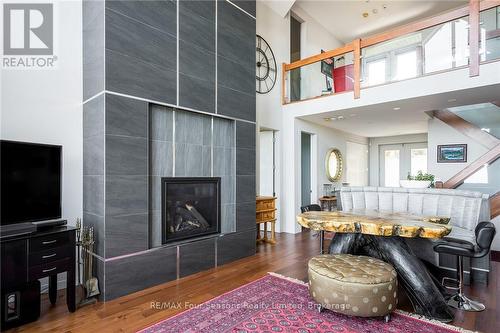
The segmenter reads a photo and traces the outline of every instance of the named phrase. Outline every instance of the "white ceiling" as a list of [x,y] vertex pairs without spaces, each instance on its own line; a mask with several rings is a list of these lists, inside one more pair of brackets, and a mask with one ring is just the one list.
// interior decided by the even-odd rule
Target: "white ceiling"
[[[498,85],[488,86],[415,98],[393,102],[353,108],[346,110],[327,112],[308,116],[300,117],[301,119],[361,136],[368,137],[373,137],[392,136],[406,134],[427,133],[427,122],[429,118],[425,112],[427,111],[443,109],[464,105],[469,105],[488,102],[498,100],[498,91],[500,91],[500,84]],[[325,118],[337,117],[341,116],[345,119],[325,121]],[[396,110],[393,108],[401,108]]]
[[[454,8],[464,6],[469,1],[458,0],[422,1],[400,0],[396,1],[392,0],[385,1],[361,0],[340,1],[334,0],[297,0],[294,5],[300,7],[316,20],[339,40],[345,43],[349,42],[356,38],[366,37],[403,24],[427,17],[433,16],[444,11]],[[367,18],[362,17],[363,12],[370,13]],[[374,9],[378,13],[373,13]]]

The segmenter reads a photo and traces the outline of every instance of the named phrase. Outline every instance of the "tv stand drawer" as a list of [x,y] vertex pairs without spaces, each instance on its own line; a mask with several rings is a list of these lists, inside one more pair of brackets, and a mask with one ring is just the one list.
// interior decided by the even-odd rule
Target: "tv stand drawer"
[[49,249],[53,249],[71,244],[70,237],[71,233],[56,233],[32,238],[30,241],[30,253],[47,250]]
[[34,266],[52,262],[71,257],[71,251],[75,250],[68,246],[64,246],[45,250],[44,251],[30,252],[29,257],[29,265]]
[[31,266],[29,269],[29,280],[33,280],[42,278],[51,275],[63,272],[68,270],[70,266],[69,263],[69,258],[59,260],[46,263],[39,265]]

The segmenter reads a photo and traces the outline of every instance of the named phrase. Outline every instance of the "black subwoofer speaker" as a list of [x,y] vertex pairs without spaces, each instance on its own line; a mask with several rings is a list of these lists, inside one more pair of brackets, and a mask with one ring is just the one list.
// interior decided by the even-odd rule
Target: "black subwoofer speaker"
[[1,321],[0,330],[4,330],[37,320],[40,315],[40,283],[38,280],[26,284],[18,288],[10,290],[2,290],[1,295]]

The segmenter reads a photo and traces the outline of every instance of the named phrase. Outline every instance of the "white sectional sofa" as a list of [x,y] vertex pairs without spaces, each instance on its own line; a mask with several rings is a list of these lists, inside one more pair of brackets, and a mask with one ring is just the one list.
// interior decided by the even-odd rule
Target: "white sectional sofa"
[[[364,209],[397,212],[407,212],[412,214],[430,216],[446,216],[451,218],[450,223],[453,231],[446,237],[468,241],[475,244],[475,238],[474,229],[479,222],[490,220],[489,196],[480,192],[446,189],[418,189],[375,187],[364,186],[366,187],[342,187],[340,191],[339,208],[345,211]],[[449,271],[455,270],[456,263],[453,257],[440,255],[433,251],[433,243],[437,240],[417,238],[406,240],[417,256],[433,264]],[[489,255],[482,258],[472,260],[470,264],[472,270],[478,271],[480,280],[485,279],[490,269]],[[468,267],[466,263],[466,272]]]

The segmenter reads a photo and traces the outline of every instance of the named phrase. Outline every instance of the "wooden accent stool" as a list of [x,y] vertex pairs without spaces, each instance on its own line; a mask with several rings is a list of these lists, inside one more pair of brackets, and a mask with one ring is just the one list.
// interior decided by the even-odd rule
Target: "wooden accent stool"
[[[258,196],[256,199],[256,216],[257,238],[257,242],[264,242],[274,244],[276,243],[275,237],[275,233],[276,213],[275,215],[276,208],[275,203],[276,197],[262,196]],[[271,223],[271,236],[269,239],[267,236],[267,223]],[[264,223],[264,234],[261,238],[260,227],[260,223]]]

